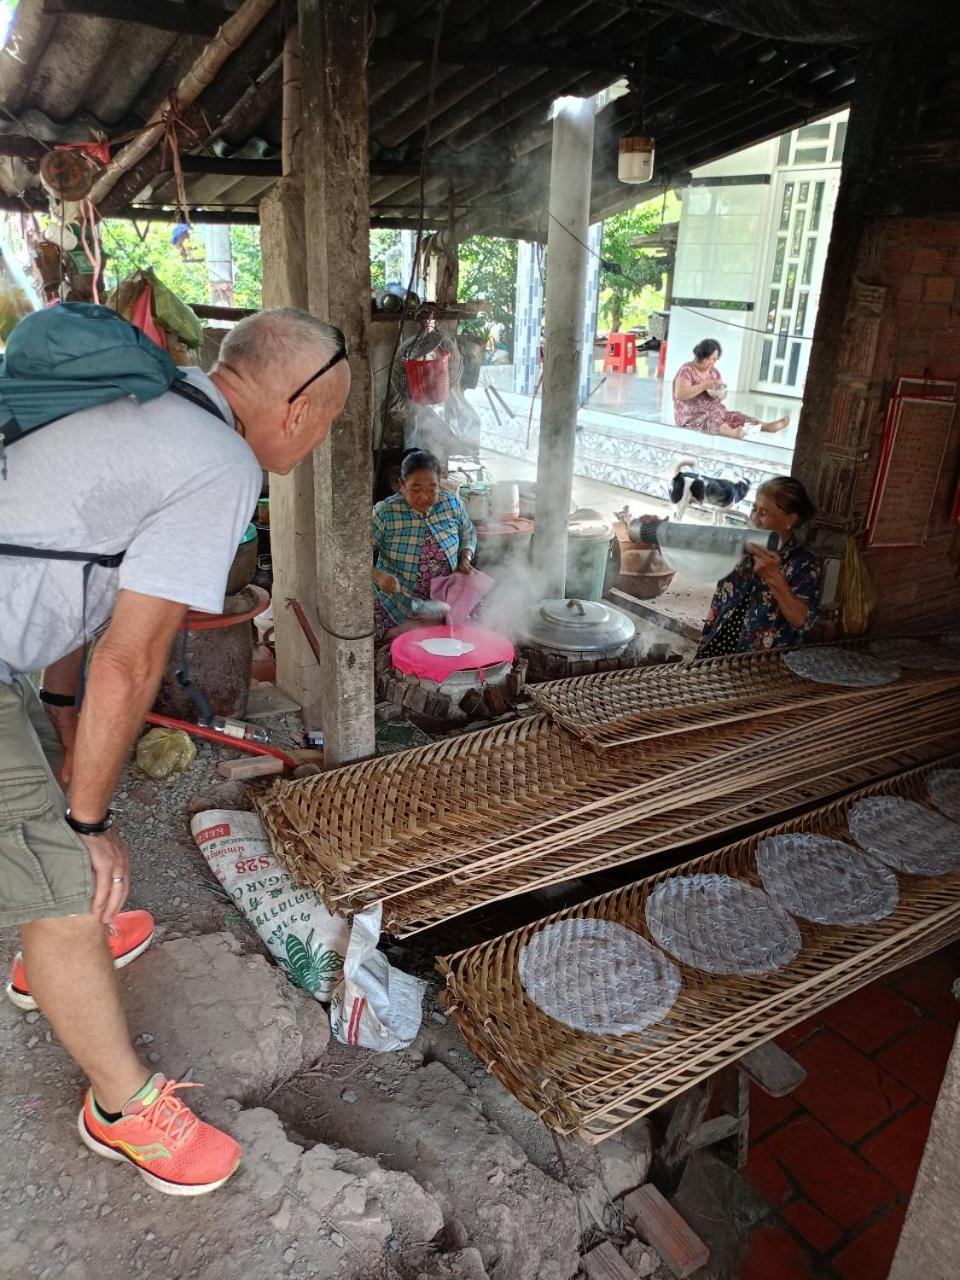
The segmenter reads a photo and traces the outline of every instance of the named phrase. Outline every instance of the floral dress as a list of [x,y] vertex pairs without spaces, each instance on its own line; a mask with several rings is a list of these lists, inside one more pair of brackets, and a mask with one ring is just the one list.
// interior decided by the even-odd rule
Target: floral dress
[[726,409],[721,401],[713,398],[704,392],[688,400],[680,400],[675,391],[679,382],[694,387],[705,383],[720,385],[723,381],[715,366],[704,372],[698,370],[692,361],[681,366],[675,377],[673,398],[675,423],[708,434],[718,434],[722,427],[739,430],[746,424],[758,421],[744,414]]
[[726,654],[799,645],[818,617],[823,571],[822,560],[792,538],[780,551],[780,568],[793,594],[807,605],[807,615],[801,628],[795,628],[785,619],[769,587],[755,571],[752,555],[746,554],[731,573],[719,582],[705,624],[696,657],[704,658]]

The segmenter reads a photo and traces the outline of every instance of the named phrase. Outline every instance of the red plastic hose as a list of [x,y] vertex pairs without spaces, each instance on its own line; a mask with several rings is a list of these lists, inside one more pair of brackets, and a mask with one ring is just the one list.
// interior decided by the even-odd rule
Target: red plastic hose
[[189,734],[255,755],[271,756],[282,761],[285,767],[292,769],[297,768],[297,761],[279,749],[244,739],[239,739],[210,728],[193,723],[148,712],[145,718],[146,722],[153,725],[183,730]]

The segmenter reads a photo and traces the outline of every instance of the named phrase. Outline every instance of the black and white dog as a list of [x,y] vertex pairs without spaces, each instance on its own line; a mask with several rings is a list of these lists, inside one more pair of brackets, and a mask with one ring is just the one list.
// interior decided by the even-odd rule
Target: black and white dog
[[672,515],[674,520],[681,521],[691,503],[712,509],[715,521],[722,519],[722,512],[732,507],[745,498],[750,488],[749,482],[743,479],[734,481],[704,476],[686,468],[695,468],[695,462],[685,460],[678,463],[670,483],[670,499],[674,508]]

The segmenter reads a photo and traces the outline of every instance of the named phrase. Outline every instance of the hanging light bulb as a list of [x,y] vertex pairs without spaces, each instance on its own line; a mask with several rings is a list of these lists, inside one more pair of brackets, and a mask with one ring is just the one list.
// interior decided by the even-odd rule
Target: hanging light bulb
[[619,138],[618,177],[620,182],[630,184],[643,184],[651,181],[654,169],[655,142],[653,137],[648,135],[630,135]]

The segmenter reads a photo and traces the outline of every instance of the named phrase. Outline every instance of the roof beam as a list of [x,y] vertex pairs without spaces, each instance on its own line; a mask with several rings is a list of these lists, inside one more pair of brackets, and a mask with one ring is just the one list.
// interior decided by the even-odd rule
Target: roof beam
[[146,6],[139,0],[44,0],[43,16],[76,15],[136,24],[156,29],[188,35],[213,36],[224,22],[233,15],[230,9],[204,5],[190,5],[169,0],[151,0]]
[[[522,45],[503,42],[465,42],[440,40],[438,58],[440,64],[460,66],[466,65],[493,68],[512,66],[576,72],[608,72],[614,76],[629,72],[639,60],[639,54],[635,57],[626,54],[615,56],[604,50],[585,48],[570,50],[537,42]],[[371,55],[374,60],[416,63],[430,63],[433,56],[433,40],[409,37],[382,37],[372,41]]]

